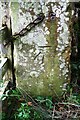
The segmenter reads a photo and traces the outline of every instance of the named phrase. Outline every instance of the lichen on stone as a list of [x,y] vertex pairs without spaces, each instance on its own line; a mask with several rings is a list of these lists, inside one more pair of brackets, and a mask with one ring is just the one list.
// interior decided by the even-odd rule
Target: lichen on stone
[[[69,69],[69,60],[66,61],[66,57],[70,56],[68,52],[65,52],[70,48],[69,43],[70,45],[69,37],[68,20],[69,22],[68,11],[67,12],[66,9],[68,5],[69,4],[64,2],[54,3],[53,1],[49,0],[45,2],[41,0],[39,1],[41,2],[37,2],[34,0],[32,2],[28,2],[24,3],[22,0],[18,5],[18,8],[15,10],[14,11],[12,7],[11,9],[12,13],[12,24],[13,34],[19,31],[27,25],[36,18],[38,13],[43,12],[45,16],[43,22],[36,26],[29,32],[24,36],[15,41],[15,48],[17,52],[17,59],[16,72],[18,85],[25,88],[29,93],[39,95],[51,95],[55,96],[55,92],[59,95],[61,94],[62,90],[63,89],[59,86],[63,86],[63,84],[70,76],[68,75]],[[14,7],[16,3],[13,3],[13,5]],[[17,19],[17,22],[14,21]],[[36,94],[35,92],[36,90]]]

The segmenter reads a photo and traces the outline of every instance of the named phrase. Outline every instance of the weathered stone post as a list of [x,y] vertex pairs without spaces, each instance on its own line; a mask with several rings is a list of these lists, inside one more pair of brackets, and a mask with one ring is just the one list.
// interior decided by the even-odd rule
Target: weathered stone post
[[[12,33],[14,36],[18,34],[18,38],[15,40],[14,45],[15,45],[14,50],[14,60],[17,83],[18,87],[20,87],[28,92],[29,94],[36,95],[50,96],[50,95],[54,96],[63,94],[61,93],[66,90],[66,85],[69,83],[70,79],[70,55],[71,43],[70,36],[69,27],[71,12],[68,8],[70,7],[68,2],[61,1],[57,2],[48,1],[44,2],[40,1],[38,2],[35,0],[31,0],[31,2],[26,2],[28,1],[23,2],[22,0],[19,2],[11,2],[11,13],[12,29]],[[41,13],[43,13],[45,17],[43,21],[39,24],[38,24],[28,31],[29,30],[25,29],[28,24],[33,22],[38,17],[37,15]],[[19,34],[22,29],[26,30],[27,31],[26,35],[24,34],[21,38]]]

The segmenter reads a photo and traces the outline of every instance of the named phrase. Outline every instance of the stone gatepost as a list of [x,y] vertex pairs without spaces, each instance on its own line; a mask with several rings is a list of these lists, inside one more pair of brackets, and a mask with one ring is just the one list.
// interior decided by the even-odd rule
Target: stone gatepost
[[[12,33],[16,39],[14,42],[14,61],[16,77],[17,82],[17,86],[25,90],[30,94],[36,96],[36,95],[49,96],[54,96],[58,95],[59,97],[65,90],[66,92],[66,86],[70,81],[70,62],[71,44],[71,40],[70,36],[69,27],[71,20],[71,13],[70,6],[68,2],[61,1],[57,2],[47,1],[45,2],[41,0],[38,2],[35,0],[27,1],[23,2],[23,0],[12,2],[11,3],[11,7],[10,5],[11,13],[12,29]],[[38,18],[40,13],[43,13],[45,17],[44,18],[39,24],[34,24],[28,31],[28,24],[30,28],[30,26],[33,21]],[[25,30],[25,34],[20,31],[24,32]],[[17,36],[18,35],[17,39],[15,36]]]

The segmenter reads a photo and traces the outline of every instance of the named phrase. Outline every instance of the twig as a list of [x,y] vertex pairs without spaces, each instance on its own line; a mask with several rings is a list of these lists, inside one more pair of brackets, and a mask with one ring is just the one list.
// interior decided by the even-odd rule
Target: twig
[[72,103],[66,102],[67,103],[64,102],[60,103],[60,102],[57,104],[69,105],[74,106],[80,108],[80,105],[77,105]]
[[55,114],[55,104],[54,106],[52,116],[52,120],[54,118]]

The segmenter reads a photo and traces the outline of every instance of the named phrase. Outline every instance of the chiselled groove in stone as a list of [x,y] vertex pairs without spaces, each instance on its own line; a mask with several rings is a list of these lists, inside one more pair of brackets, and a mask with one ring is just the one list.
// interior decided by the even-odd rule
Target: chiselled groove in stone
[[42,48],[49,47],[53,47],[51,46],[37,46]]
[[40,52],[35,56],[34,60],[42,53]]

